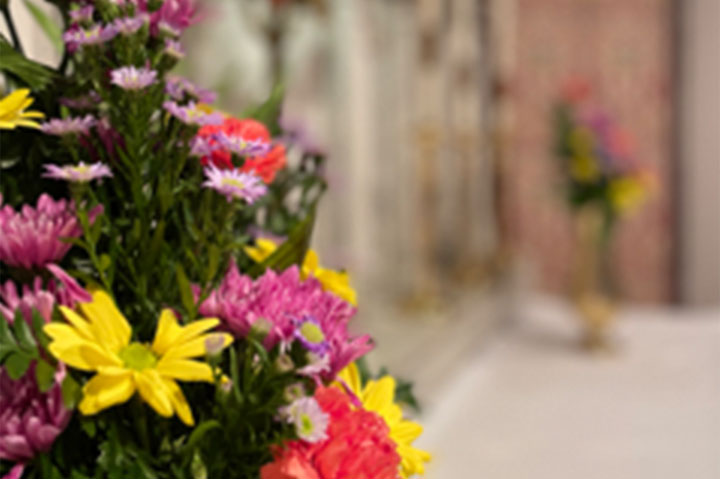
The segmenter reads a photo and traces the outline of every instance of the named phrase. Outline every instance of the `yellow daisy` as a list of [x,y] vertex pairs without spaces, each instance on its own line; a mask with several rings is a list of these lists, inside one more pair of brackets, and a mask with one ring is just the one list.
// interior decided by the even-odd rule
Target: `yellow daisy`
[[190,359],[206,354],[206,341],[221,343],[223,348],[232,343],[232,337],[226,333],[205,333],[219,324],[219,320],[207,318],[195,321],[185,326],[180,326],[173,312],[167,308],[161,312],[154,340],[151,345],[130,341],[132,332],[129,324],[106,292],[98,290],[92,293],[92,301],[79,306],[82,316],[69,308],[60,305],[61,311],[69,324],[56,322],[45,325],[44,330],[52,340],[48,348],[56,358],[77,369],[98,372],[83,387],[83,397],[79,405],[80,411],[86,415],[91,415],[109,407],[126,402],[137,390],[142,398],[160,415],[170,418],[175,412],[186,425],[193,426],[194,420],[189,406],[176,380],[213,382],[213,374],[209,364]]
[[633,177],[621,177],[610,181],[608,189],[608,196],[613,207],[617,211],[622,213],[630,211],[637,207],[646,199],[647,195],[646,189],[641,181]]
[[30,89],[19,89],[0,99],[0,129],[14,129],[20,126],[35,128],[41,128],[37,122],[30,120],[32,118],[36,118],[40,119],[44,118],[44,113],[37,111],[24,111],[34,102],[33,98],[29,97]]
[[390,438],[397,444],[397,451],[401,458],[401,476],[407,478],[416,474],[420,475],[424,474],[424,465],[431,460],[431,454],[411,445],[422,433],[422,426],[415,422],[403,419],[401,407],[394,402],[395,380],[390,376],[385,376],[376,381],[368,381],[363,389],[359,372],[356,364],[352,363],[337,375],[357,397],[362,403],[364,409],[375,412],[384,419],[390,430]]
[[[350,283],[350,277],[347,273],[324,268],[320,266],[318,254],[313,250],[308,250],[301,267],[301,277],[304,279],[309,276],[313,276],[322,284],[323,288],[355,306],[357,305],[357,300],[356,293]],[[259,263],[263,261],[267,258],[277,249],[278,245],[271,240],[260,238],[256,240],[256,246],[252,247],[246,247],[245,250],[250,258]]]

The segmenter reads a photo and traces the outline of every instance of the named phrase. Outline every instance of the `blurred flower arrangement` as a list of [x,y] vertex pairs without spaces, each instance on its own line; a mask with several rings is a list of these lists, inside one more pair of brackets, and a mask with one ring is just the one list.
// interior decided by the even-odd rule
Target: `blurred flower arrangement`
[[356,312],[356,296],[347,273],[321,267],[317,254],[308,249],[318,200],[325,188],[322,153],[303,150],[278,123],[283,92],[276,88],[267,102],[235,118],[212,106],[215,94],[170,73],[184,53],[179,37],[199,16],[192,0],[99,0],[57,4],[66,26],[61,38],[65,56],[56,70],[24,57],[19,39],[0,37],[1,70],[12,91],[0,101],[1,156],[0,197],[0,259],[3,275],[0,296],[0,476],[11,478],[132,478],[393,479],[420,476],[430,455],[412,445],[423,428],[404,418],[400,404],[409,387],[387,375],[373,381],[354,364],[374,347],[369,335],[352,335],[347,327]]
[[574,78],[567,83],[554,111],[555,127],[555,152],[559,162],[568,202],[574,216],[577,240],[573,293],[585,326],[584,344],[592,349],[607,347],[607,332],[614,316],[614,308],[608,296],[610,287],[609,260],[609,244],[618,219],[639,207],[656,189],[655,172],[635,159],[630,135],[615,123],[609,115],[591,103],[589,83],[579,78]]

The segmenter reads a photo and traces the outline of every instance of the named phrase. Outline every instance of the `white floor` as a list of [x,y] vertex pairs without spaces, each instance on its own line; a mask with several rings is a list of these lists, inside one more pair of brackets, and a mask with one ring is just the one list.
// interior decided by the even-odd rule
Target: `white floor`
[[618,352],[608,356],[589,356],[578,349],[572,311],[560,301],[535,298],[519,310],[517,322],[483,350],[464,358],[461,365],[447,369],[445,381],[433,393],[422,419],[426,430],[420,444],[436,454],[426,479],[720,479],[720,311],[676,312],[668,310],[627,309],[621,312],[618,327]]

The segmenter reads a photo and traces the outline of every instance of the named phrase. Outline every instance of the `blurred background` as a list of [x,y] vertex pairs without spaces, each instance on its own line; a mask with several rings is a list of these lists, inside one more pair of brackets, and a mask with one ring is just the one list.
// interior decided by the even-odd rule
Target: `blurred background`
[[[435,453],[427,478],[689,478],[720,478],[720,0],[209,0],[202,3],[205,21],[190,29],[184,40],[188,52],[180,73],[220,93],[219,106],[234,114],[263,101],[278,81],[287,88],[283,124],[301,130],[305,145],[326,152],[330,189],[323,200],[313,243],[327,267],[348,268],[359,293],[360,311],[356,328],[372,332],[379,345],[369,358],[373,367],[383,366],[414,383],[425,433],[420,444]],[[617,223],[602,264],[613,293],[600,306],[606,340],[601,348],[581,347],[588,314],[572,294],[577,266],[584,256],[573,216],[565,200],[553,148],[553,108],[568,81],[581,78],[595,102],[632,137],[634,156],[653,170],[654,188],[646,203]],[[10,1],[29,55],[53,65],[60,57],[37,27],[24,0]]]

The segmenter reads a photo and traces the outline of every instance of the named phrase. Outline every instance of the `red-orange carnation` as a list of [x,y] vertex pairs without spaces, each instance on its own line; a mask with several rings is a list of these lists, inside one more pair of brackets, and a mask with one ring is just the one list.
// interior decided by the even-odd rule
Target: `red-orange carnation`
[[[214,136],[221,132],[231,137],[237,137],[249,142],[258,141],[269,144],[271,143],[271,136],[264,124],[253,119],[241,119],[226,117],[221,125],[206,125],[199,129],[198,136],[212,146],[213,150],[209,156],[203,156],[201,160],[204,166],[211,162],[219,168],[234,168],[231,152],[219,146]],[[273,146],[267,154],[247,158],[240,170],[247,173],[252,172],[262,178],[265,183],[270,183],[274,180],[276,173],[286,165],[285,147],[279,144]]]
[[326,440],[315,443],[309,443],[302,441],[291,441],[273,450],[274,462],[266,465],[261,469],[261,479],[397,479],[399,475],[400,456],[396,453],[396,445],[389,437],[389,430],[383,419],[376,413],[353,407],[347,394],[337,388],[320,387],[316,390],[315,397],[321,407],[330,417]]

